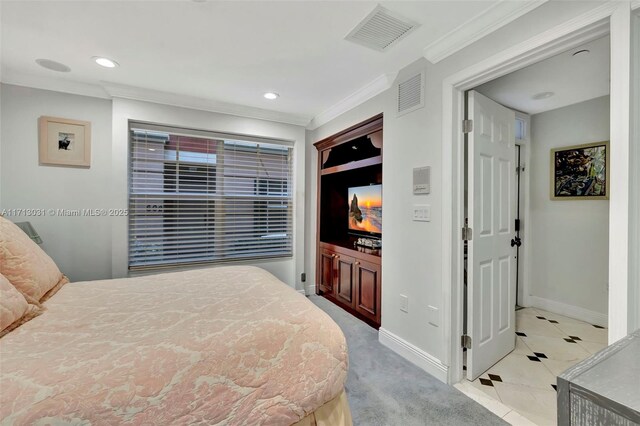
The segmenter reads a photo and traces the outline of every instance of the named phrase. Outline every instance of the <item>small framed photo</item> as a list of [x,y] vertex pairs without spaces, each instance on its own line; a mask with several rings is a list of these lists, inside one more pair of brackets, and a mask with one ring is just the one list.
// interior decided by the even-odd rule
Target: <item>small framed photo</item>
[[43,116],[39,118],[39,161],[41,165],[51,165],[75,167],[90,167],[91,153],[91,122]]
[[600,142],[560,148],[551,150],[551,200],[557,200],[583,199],[604,200],[609,199],[609,141]]

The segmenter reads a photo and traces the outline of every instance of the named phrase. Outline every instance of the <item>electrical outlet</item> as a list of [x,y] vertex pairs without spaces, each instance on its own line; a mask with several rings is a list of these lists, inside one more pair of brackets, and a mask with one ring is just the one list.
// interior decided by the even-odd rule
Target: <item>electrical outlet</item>
[[400,310],[404,312],[408,313],[408,298],[406,295],[400,294]]
[[302,273],[301,276],[301,282],[304,282],[302,283],[306,282],[306,273]]

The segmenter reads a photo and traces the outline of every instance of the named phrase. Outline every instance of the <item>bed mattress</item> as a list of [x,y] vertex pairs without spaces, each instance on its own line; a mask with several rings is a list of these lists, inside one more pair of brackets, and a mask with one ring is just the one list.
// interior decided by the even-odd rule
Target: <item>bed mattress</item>
[[68,284],[46,303],[46,312],[0,339],[0,422],[7,424],[71,423],[76,424],[260,424],[289,425],[299,421],[342,394],[348,367],[346,342],[341,330],[327,315],[304,297],[262,269],[242,266],[213,268],[132,278],[73,283]]

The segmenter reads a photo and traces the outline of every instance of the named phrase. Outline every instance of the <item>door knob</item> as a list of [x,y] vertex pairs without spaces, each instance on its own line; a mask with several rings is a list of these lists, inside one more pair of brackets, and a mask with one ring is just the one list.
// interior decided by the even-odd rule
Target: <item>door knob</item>
[[520,238],[519,237],[515,237],[515,238],[511,240],[511,247],[518,246],[516,247],[520,247],[522,244],[522,242]]

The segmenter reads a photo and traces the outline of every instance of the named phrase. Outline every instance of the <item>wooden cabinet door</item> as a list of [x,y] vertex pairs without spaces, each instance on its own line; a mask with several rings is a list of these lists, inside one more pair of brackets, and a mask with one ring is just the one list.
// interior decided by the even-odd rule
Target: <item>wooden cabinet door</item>
[[381,315],[381,269],[380,265],[362,261],[355,262],[356,288],[356,311],[379,324]]
[[329,250],[321,249],[320,256],[318,278],[318,285],[320,292],[333,295],[334,289],[334,281],[335,269],[334,262],[336,254]]
[[355,259],[352,257],[339,254],[336,257],[336,279],[335,283],[336,293],[336,298],[342,302],[352,307],[355,307]]

